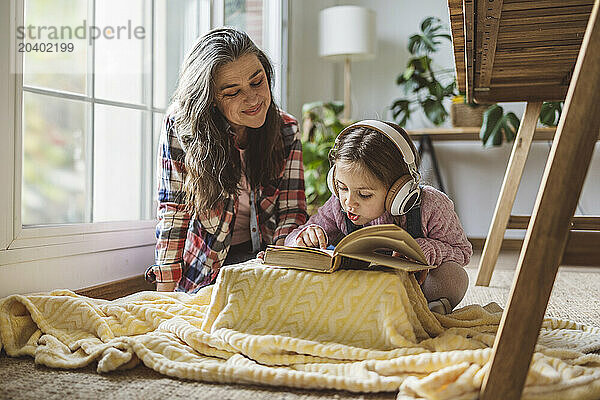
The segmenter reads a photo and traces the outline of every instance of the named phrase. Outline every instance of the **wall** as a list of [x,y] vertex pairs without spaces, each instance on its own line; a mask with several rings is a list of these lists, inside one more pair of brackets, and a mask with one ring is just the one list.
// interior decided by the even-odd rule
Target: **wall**
[[[288,111],[299,117],[302,104],[314,100],[343,99],[343,63],[334,63],[318,57],[318,19],[320,10],[334,5],[360,5],[369,8],[376,12],[377,32],[377,44],[376,57],[371,60],[352,63],[352,115],[355,119],[376,116],[383,118],[388,118],[388,105],[401,94],[395,83],[396,77],[404,68],[409,55],[407,48],[408,37],[419,29],[419,25],[422,19],[432,15],[448,21],[445,0],[424,0],[419,2],[422,8],[416,9],[413,2],[386,0],[342,1],[290,0],[290,15]],[[451,46],[448,42],[439,52],[440,57],[436,58],[437,65],[441,68],[453,68]]]
[[290,0],[288,10],[289,14],[288,27],[288,74],[287,79],[288,91],[287,96],[288,112],[300,120],[302,104],[313,101],[333,99],[336,92],[336,83],[334,77],[334,65],[323,60],[318,55],[318,14],[321,9],[334,5],[335,1],[327,0],[323,1],[309,0]]
[[74,290],[95,286],[101,283],[115,281],[143,274],[146,268],[154,262],[154,245],[83,254],[17,263],[0,265],[0,298],[13,294],[19,294],[37,292],[66,288]]
[[[414,2],[385,0],[341,1],[290,0],[290,26],[288,111],[300,118],[302,104],[310,101],[321,100],[343,99],[343,66],[320,59],[318,55],[318,14],[321,9],[336,5],[360,5],[376,11],[378,40],[375,60],[352,63],[352,115],[353,119],[374,118],[391,119],[388,107],[401,93],[395,82],[396,77],[404,68],[409,56],[407,45],[408,37],[419,30],[419,24],[426,16],[436,16],[448,23],[447,1],[441,0],[421,0],[416,7]],[[434,144],[448,195],[455,201],[456,209],[469,237],[482,238],[487,234],[512,146],[506,145],[499,148],[484,149],[479,142],[438,142]],[[532,147],[513,210],[513,214],[530,214],[533,207],[550,147],[549,143],[535,142]],[[578,207],[578,213],[600,215],[600,146],[596,145],[594,156]],[[433,59],[440,68],[454,68],[451,45],[447,44]],[[407,129],[432,126],[422,116],[418,116],[407,125]],[[431,167],[430,160],[425,156],[423,166],[425,179],[436,183],[430,172]],[[524,103],[501,104],[521,116],[524,110]],[[506,237],[523,237],[524,231],[510,230]]]

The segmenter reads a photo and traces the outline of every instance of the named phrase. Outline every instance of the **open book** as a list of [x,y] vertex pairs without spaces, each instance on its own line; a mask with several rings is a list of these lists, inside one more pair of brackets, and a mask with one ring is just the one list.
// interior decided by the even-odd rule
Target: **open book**
[[[332,272],[338,269],[365,269],[374,266],[383,266],[410,272],[435,268],[435,266],[429,265],[419,245],[405,230],[393,224],[385,224],[365,227],[355,231],[343,238],[333,250],[329,250],[307,247],[295,247],[271,245],[267,247],[264,258],[264,264],[289,268],[300,269],[323,272]],[[390,250],[397,252],[401,257],[392,256]]]

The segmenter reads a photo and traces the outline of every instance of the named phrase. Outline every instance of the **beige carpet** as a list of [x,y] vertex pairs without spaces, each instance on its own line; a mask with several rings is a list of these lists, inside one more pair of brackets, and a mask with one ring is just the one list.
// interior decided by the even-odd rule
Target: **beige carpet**
[[[189,398],[193,397],[207,399],[279,399],[284,400],[301,399],[306,400],[347,398],[352,399],[395,399],[395,393],[363,394],[329,391],[308,391],[241,385],[223,385],[184,381],[167,378],[141,365],[129,371],[99,375],[95,370],[95,366],[71,371],[56,370],[34,365],[32,359],[10,359],[3,353],[0,357],[0,399],[96,399],[100,398],[129,399]],[[563,268],[559,273],[549,305],[547,315],[571,320],[600,327],[600,270],[588,269]],[[462,305],[475,303],[484,304],[494,301],[505,306],[510,288],[514,271],[500,268],[495,271],[489,288],[470,287]],[[468,270],[472,283],[475,279],[476,271],[470,268]]]
[[[589,325],[600,326],[600,268],[570,267],[560,267],[546,312],[546,316],[569,320]],[[496,269],[492,277],[489,287],[474,286],[477,273],[476,268],[468,268],[470,283],[466,296],[458,307],[462,307],[471,304],[485,304],[494,301],[504,308],[507,302],[515,271],[511,269]]]

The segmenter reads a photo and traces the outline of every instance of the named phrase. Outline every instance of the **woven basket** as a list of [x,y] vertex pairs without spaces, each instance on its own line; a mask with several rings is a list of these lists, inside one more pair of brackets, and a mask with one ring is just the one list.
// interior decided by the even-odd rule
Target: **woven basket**
[[479,105],[473,106],[463,103],[452,103],[450,111],[452,124],[455,127],[481,127],[482,123],[483,113],[490,105]]

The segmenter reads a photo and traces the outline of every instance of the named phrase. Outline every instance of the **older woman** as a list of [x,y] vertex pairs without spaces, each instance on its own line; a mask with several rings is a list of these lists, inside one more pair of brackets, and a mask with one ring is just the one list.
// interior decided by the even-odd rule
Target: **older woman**
[[278,109],[273,100],[271,92],[273,69],[266,56],[245,33],[230,28],[214,29],[199,39],[184,61],[176,90],[163,125],[158,154],[159,202],[155,264],[146,271],[146,278],[156,282],[158,291],[194,291],[215,281],[221,266],[249,260],[267,244],[282,244],[286,235],[307,220],[301,147],[298,135],[298,124],[294,118]]

